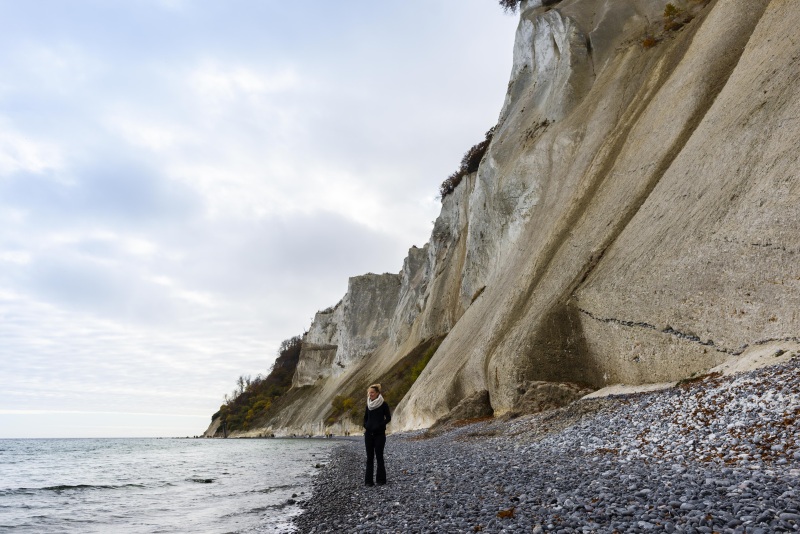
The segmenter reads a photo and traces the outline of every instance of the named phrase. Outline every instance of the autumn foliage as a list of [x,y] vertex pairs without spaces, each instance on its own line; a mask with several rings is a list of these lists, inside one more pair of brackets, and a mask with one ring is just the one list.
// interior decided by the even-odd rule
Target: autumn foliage
[[259,375],[254,378],[242,375],[237,379],[236,387],[231,394],[225,395],[225,401],[218,412],[211,418],[221,417],[228,431],[239,430],[248,430],[255,420],[267,415],[274,401],[281,397],[291,386],[293,376],[298,363],[302,344],[302,336],[296,336],[282,342],[279,350],[279,354],[269,373],[266,377]]
[[369,383],[376,382],[381,383],[383,387],[383,396],[392,410],[400,402],[423,371],[435,353],[444,338],[432,338],[424,341],[399,361],[387,372],[368,383],[357,384],[354,388],[335,397],[331,404],[331,410],[325,422],[330,425],[346,418],[357,424],[363,416],[366,405],[366,391]]

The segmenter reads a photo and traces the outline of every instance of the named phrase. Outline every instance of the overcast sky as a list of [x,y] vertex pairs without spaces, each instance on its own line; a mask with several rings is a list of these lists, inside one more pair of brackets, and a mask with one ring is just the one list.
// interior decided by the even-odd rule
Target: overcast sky
[[333,305],[345,294],[348,277],[369,272],[399,272],[409,247],[424,245],[439,211],[438,186],[498,117],[510,72],[516,17],[504,14],[496,0],[280,0],[0,0],[0,437],[183,436],[201,434],[240,374],[267,373],[281,341],[305,331],[317,310]]

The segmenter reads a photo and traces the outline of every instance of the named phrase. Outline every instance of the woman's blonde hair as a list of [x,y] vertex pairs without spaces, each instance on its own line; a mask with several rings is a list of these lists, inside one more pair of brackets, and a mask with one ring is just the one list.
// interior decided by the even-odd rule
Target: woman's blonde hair
[[382,392],[381,384],[377,383],[370,385],[368,389],[372,389],[376,390],[380,395]]

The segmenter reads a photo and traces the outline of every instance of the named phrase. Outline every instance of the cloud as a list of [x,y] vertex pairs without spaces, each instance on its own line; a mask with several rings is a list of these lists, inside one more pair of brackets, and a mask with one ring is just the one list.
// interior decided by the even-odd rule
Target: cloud
[[6,262],[21,265],[28,265],[31,261],[31,256],[29,252],[25,251],[16,250],[4,251],[0,250],[0,262]]
[[189,8],[192,0],[153,0],[154,5],[158,7],[167,11],[183,11]]
[[[439,208],[437,187],[498,116],[510,66],[514,21],[487,0],[462,0],[457,6],[417,0],[383,3],[283,3],[236,0],[225,4],[172,0],[126,3],[78,2],[68,4],[8,3],[0,20],[0,73],[0,352],[0,435],[40,435],[23,417],[54,425],[57,410],[86,435],[108,435],[112,426],[149,427],[133,413],[213,413],[239,374],[266,373],[282,340],[305,331],[315,311],[336,303],[345,293],[348,277],[370,272],[398,272],[409,247],[425,243]],[[90,413],[98,408],[119,414],[120,421]]]
[[271,75],[265,74],[246,65],[223,65],[216,61],[207,60],[188,74],[189,88],[200,101],[207,105],[238,102],[243,98],[248,99],[256,99],[270,94],[288,92],[301,88],[301,82],[297,73],[290,67]]
[[60,148],[56,145],[50,142],[33,139],[18,132],[13,131],[7,121],[0,119],[0,178],[22,173],[42,174],[54,171],[63,167],[63,157]]
[[194,133],[187,128],[178,124],[169,124],[160,121],[158,117],[147,117],[140,114],[129,113],[128,115],[122,115],[104,118],[109,130],[121,136],[124,141],[135,147],[140,147],[156,153],[162,153],[188,141],[197,141]]
[[134,416],[157,417],[200,417],[205,419],[209,416],[205,414],[190,415],[182,414],[160,413],[134,412],[102,411],[66,410],[24,410],[0,409],[0,415],[68,415],[103,415],[126,416],[130,415]]
[[45,92],[50,94],[63,95],[80,89],[102,74],[105,68],[97,56],[89,52],[72,39],[55,39],[49,43],[26,41],[17,44],[12,53],[17,78],[14,83],[17,87],[24,86],[40,94]]
[[64,309],[56,304],[40,302],[24,295],[4,296],[0,301],[0,331],[6,347],[13,346],[15,351],[5,351],[0,366],[0,408],[44,409],[48,398],[59,398],[59,408],[80,409],[91,399],[101,399],[104,407],[124,408],[135,397],[137,410],[147,405],[151,409],[160,405],[195,403],[205,398],[204,382],[215,376],[221,393],[235,376],[230,370],[231,363],[224,358],[224,352],[239,353],[240,362],[250,360],[250,366],[261,360],[266,344],[253,342],[252,332],[243,331],[241,323],[231,330],[217,325],[214,317],[205,317],[201,314],[186,318],[182,324],[162,327],[141,326],[109,317],[96,317],[80,310]]
[[189,220],[202,209],[202,201],[193,190],[171,180],[165,180],[159,172],[148,164],[126,157],[103,156],[86,166],[75,165],[52,176],[27,173],[19,173],[0,182],[0,209],[4,212],[16,211],[20,222],[31,228],[56,228],[63,231],[66,224],[78,228],[90,226],[112,228],[116,226],[145,229],[181,220]]

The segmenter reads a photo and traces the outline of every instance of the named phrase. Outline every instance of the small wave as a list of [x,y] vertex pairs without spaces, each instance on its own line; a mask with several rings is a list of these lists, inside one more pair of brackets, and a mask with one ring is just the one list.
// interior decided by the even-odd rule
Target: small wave
[[185,479],[190,482],[201,483],[206,483],[204,484],[213,483],[215,479],[209,478],[187,478],[189,479]]
[[250,514],[255,514],[259,515],[265,512],[269,512],[285,508],[286,504],[284,503],[278,503],[276,504],[263,506],[254,508],[247,510],[243,510],[231,512],[220,516],[221,519],[229,519],[239,517],[243,515]]
[[[237,510],[221,516],[222,519],[228,519],[251,514],[260,515],[273,513],[271,512],[290,510],[302,504],[307,496],[304,494],[299,495],[295,494],[290,498],[284,499],[279,502],[251,508],[244,510]],[[258,490],[265,493],[269,493],[276,488],[269,488],[265,490]]]
[[76,490],[113,490],[129,488],[142,488],[146,486],[139,484],[107,485],[96,485],[78,484],[76,485],[60,485],[37,488],[17,488],[0,490],[0,496],[23,495],[32,495],[38,492],[60,492]]
[[273,486],[261,489],[257,489],[249,490],[250,493],[266,493],[266,494],[281,490],[295,489],[299,486],[295,485],[280,485],[276,486]]
[[0,497],[6,496],[23,495],[33,495],[37,491],[41,490],[34,488],[17,488],[15,489],[8,489],[0,490]]
[[233,512],[221,516],[222,519],[228,519],[243,516],[241,515],[253,514],[260,515],[269,512],[281,511],[289,507],[300,505],[301,501],[290,500],[293,502],[285,501],[269,505],[261,506],[245,510]]
[[93,485],[79,484],[77,485],[60,485],[41,488],[42,490],[49,491],[56,491],[83,490],[92,490],[96,489],[105,490],[113,490],[131,488],[144,488],[145,486],[141,484],[104,485]]

